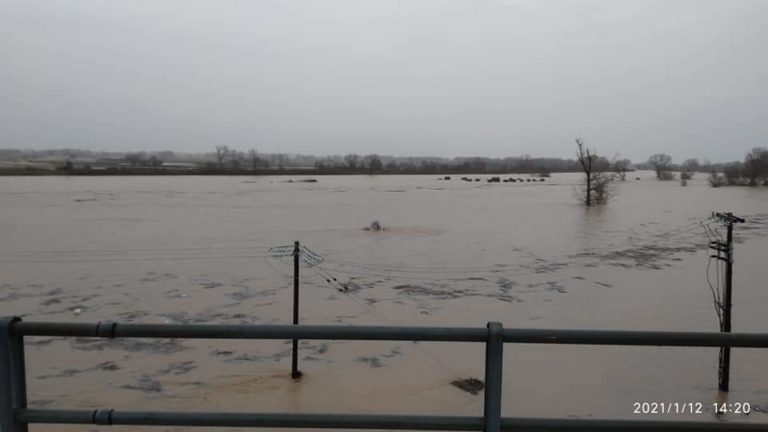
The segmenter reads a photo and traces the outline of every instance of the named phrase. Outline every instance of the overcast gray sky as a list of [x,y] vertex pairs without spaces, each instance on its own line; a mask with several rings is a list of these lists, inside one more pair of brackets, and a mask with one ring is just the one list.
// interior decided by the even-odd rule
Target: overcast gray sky
[[521,155],[573,157],[573,137],[580,136],[601,153],[643,160],[656,151],[669,153],[677,160],[695,156],[715,161],[742,159],[749,147],[768,145],[768,0],[672,1],[489,1],[409,0],[405,1],[315,0],[300,1],[80,0],[0,0],[0,148],[84,148],[98,150],[146,150],[209,151],[217,144],[269,152],[325,154],[338,153],[456,156],[496,156]]

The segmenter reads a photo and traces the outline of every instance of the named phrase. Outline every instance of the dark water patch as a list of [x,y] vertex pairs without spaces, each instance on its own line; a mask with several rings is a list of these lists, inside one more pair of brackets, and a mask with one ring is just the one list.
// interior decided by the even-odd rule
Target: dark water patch
[[736,237],[742,237],[737,234],[743,232],[747,232],[751,235],[758,234],[762,234],[768,232],[768,215],[764,214],[758,214],[745,217],[745,223],[735,225],[734,232],[736,235]]
[[550,291],[561,293],[567,293],[567,292],[566,288],[559,283],[555,281],[546,282],[547,288]]
[[349,321],[357,318],[361,316],[361,314],[356,314],[354,315],[338,315],[332,319],[334,320],[332,321],[339,323],[345,323]]
[[35,346],[40,347],[49,345],[55,341],[63,339],[61,338],[25,338],[25,345],[30,346]]
[[361,356],[356,359],[357,362],[364,363],[373,368],[379,368],[383,366],[379,358],[375,357],[367,356]]
[[39,375],[38,379],[58,378],[71,377],[82,373],[98,371],[115,371],[120,369],[119,365],[114,362],[110,361],[106,361],[93,366],[89,368],[79,369],[65,369],[59,372],[55,373]]
[[272,296],[277,293],[277,289],[266,289],[258,291],[251,288],[246,288],[246,289],[239,291],[228,293],[227,296],[236,301],[241,302],[252,298],[256,298]]
[[538,274],[543,274],[552,273],[568,267],[572,265],[571,263],[561,262],[547,262],[541,259],[537,259],[537,263],[531,266],[529,266],[532,272]]
[[358,292],[362,290],[362,286],[354,280],[351,279],[341,284],[345,292],[349,292],[353,293]]
[[159,393],[163,391],[162,384],[151,377],[145,374],[140,377],[135,384],[127,384],[122,386],[122,388],[132,390],[137,390],[146,393]]
[[197,368],[197,367],[194,361],[184,361],[182,362],[176,362],[169,364],[166,368],[158,370],[157,375],[162,376],[170,374],[173,375],[181,375],[186,374],[193,370]]
[[216,349],[210,352],[211,355],[217,357],[230,357],[234,355],[234,351],[228,350],[222,350]]
[[[127,312],[120,312],[116,314],[121,318],[120,321],[133,321],[141,319],[151,315],[150,313],[143,311],[131,311]],[[125,304],[121,302],[117,304]]]
[[518,297],[510,295],[504,294],[493,294],[486,297],[497,299],[495,300],[497,300],[509,303],[519,303],[524,301]]
[[224,361],[233,362],[256,362],[261,361],[265,358],[257,354],[242,353],[235,356],[227,356]]
[[399,346],[395,346],[387,353],[381,355],[381,357],[387,358],[391,358],[403,355],[403,354]]
[[532,289],[525,291],[526,293],[538,291],[543,286],[545,290],[550,292],[567,293],[567,289],[557,281],[548,281],[546,282],[532,283],[526,284],[526,288],[527,287]]
[[638,247],[609,251],[592,251],[584,252],[570,256],[574,258],[593,258],[598,261],[585,266],[595,267],[599,264],[604,264],[624,268],[633,268],[645,270],[656,270],[672,266],[669,262],[675,255],[682,254],[688,254],[696,252],[707,246],[703,244],[697,245],[689,244],[687,245],[670,246],[662,245],[646,245]]
[[182,292],[178,289],[174,288],[175,289],[171,289],[164,292],[164,297],[168,299],[173,299],[180,298],[182,299],[189,298],[190,295],[188,293]]
[[29,298],[39,297],[42,295],[35,293],[31,293],[23,292],[13,291],[0,298],[0,302],[10,302],[15,301],[20,299]]
[[[266,354],[260,354],[255,352],[247,353],[236,353],[231,351],[221,352],[212,352],[211,354],[222,359],[223,361],[236,363],[249,362],[281,361],[292,356],[292,346],[276,353]],[[301,341],[299,351],[300,355],[316,357],[319,361],[323,355],[327,353],[329,348],[327,343],[314,344],[310,341]],[[291,344],[291,341],[286,341],[286,344]]]
[[501,292],[508,292],[513,288],[519,285],[520,284],[516,282],[505,278],[500,278],[496,281],[496,285],[503,291]]
[[166,321],[174,323],[186,324],[203,323],[209,323],[213,322],[217,323],[236,324],[253,324],[256,320],[256,316],[250,316],[240,313],[229,314],[220,312],[205,312],[191,313],[184,311],[180,312],[176,312],[163,314]]
[[58,298],[52,298],[40,302],[40,306],[48,306],[58,304],[62,303],[60,302],[62,301]]
[[473,395],[477,395],[484,390],[484,382],[476,378],[468,378],[464,379],[457,379],[451,382],[450,384],[459,389]]
[[158,274],[154,272],[147,272],[147,276],[141,279],[142,282],[157,282],[162,281],[173,280],[178,279],[178,276],[172,273],[164,273]]
[[70,377],[83,372],[82,370],[74,369],[65,369],[57,373],[52,374],[38,375],[37,379],[59,378],[66,377]]
[[70,344],[71,348],[82,351],[122,350],[129,352],[145,352],[161,354],[172,354],[189,349],[178,340],[174,339],[139,340],[129,339],[106,339],[82,338],[81,337],[70,339]]
[[428,297],[439,300],[454,299],[465,297],[475,294],[474,291],[462,289],[455,289],[439,287],[432,287],[421,285],[404,284],[391,287],[400,293],[413,296],[421,296]]

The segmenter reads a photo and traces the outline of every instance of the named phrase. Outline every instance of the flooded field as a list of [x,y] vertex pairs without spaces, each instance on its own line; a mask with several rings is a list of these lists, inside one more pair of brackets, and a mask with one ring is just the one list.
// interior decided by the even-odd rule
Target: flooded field
[[[22,315],[25,320],[287,324],[291,322],[291,259],[269,257],[268,248],[298,241],[325,258],[319,267],[301,269],[301,321],[313,324],[334,324],[484,326],[489,321],[501,321],[505,327],[717,331],[718,326],[707,278],[707,238],[701,224],[712,211],[732,211],[748,221],[736,227],[733,327],[738,332],[768,331],[768,259],[768,188],[709,188],[702,173],[684,188],[677,182],[657,182],[650,173],[631,173],[629,181],[616,185],[615,198],[606,207],[584,208],[576,200],[577,174],[555,175],[544,182],[496,183],[437,180],[436,176],[319,177],[317,183],[286,182],[283,177],[80,177],[0,178],[0,315]],[[296,383],[290,379],[290,343],[275,341],[120,340],[28,338],[27,349],[29,390],[32,407],[432,414],[481,415],[483,396],[453,387],[452,380],[483,377],[484,346],[475,344],[362,342],[301,342],[300,367],[306,376]],[[530,416],[635,418],[633,402],[703,402],[707,413],[656,417],[717,421],[710,404],[718,400],[716,376],[717,349],[689,348],[541,346],[505,345],[504,416]],[[730,402],[751,402],[754,412],[748,416],[725,416],[725,420],[768,421],[768,351],[737,349],[733,352]],[[387,229],[379,232],[362,230],[376,219]],[[108,430],[187,430],[182,428],[112,428]],[[45,426],[31,430],[98,430]]]

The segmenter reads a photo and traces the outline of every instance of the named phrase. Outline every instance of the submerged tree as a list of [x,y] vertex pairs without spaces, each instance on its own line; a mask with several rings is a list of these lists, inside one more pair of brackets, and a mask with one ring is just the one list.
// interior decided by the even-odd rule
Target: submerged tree
[[698,159],[692,158],[693,159],[688,159],[681,164],[680,169],[680,177],[682,182],[692,179],[694,174],[699,168],[699,163]]
[[607,204],[610,197],[610,183],[613,177],[605,172],[610,168],[610,163],[607,159],[599,157],[595,151],[587,148],[581,138],[576,138],[577,150],[577,160],[584,173],[585,177],[581,193],[581,198],[586,206]]
[[629,159],[622,159],[614,161],[613,166],[613,170],[619,177],[621,181],[626,181],[626,174],[629,169],[631,162]]
[[760,147],[753,148],[751,152],[747,154],[744,164],[744,173],[747,178],[749,186],[756,186],[762,184],[764,185],[768,183],[768,148]]
[[648,161],[648,164],[652,166],[655,170],[657,179],[662,180],[673,180],[675,175],[671,172],[672,168],[672,157],[666,154],[659,153],[651,156]]
[[220,171],[223,167],[223,162],[230,152],[230,151],[229,147],[225,145],[220,145],[222,146],[217,146],[215,147],[217,163],[218,163],[218,168]]
[[726,186],[728,183],[726,179],[723,175],[718,174],[716,171],[712,171],[709,176],[708,181],[711,187],[717,188],[718,187]]

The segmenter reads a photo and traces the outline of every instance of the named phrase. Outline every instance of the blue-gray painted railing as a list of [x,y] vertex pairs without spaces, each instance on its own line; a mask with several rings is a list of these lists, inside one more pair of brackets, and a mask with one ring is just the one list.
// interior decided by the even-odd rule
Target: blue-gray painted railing
[[[16,317],[0,318],[0,432],[26,432],[28,424],[70,424],[303,428],[445,430],[486,431],[655,431],[719,431],[728,430],[751,431],[768,431],[768,424],[739,422],[575,419],[501,417],[503,353],[503,343],[662,346],[768,348],[768,334],[617,331],[522,329],[504,329],[500,323],[489,322],[486,328],[432,327],[333,326],[195,325],[119,324],[114,322],[84,323],[25,322]],[[123,338],[267,339],[338,340],[381,340],[451,342],[482,342],[486,344],[484,416],[424,416],[341,414],[247,413],[225,412],[156,412],[104,409],[82,410],[48,409],[31,409],[27,407],[24,352],[24,337],[32,336]]]

